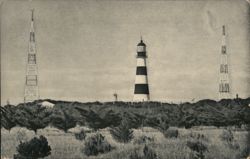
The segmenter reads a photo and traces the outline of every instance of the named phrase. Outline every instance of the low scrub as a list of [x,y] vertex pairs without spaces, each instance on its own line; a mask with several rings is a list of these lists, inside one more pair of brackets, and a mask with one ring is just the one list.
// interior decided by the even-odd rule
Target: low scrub
[[143,136],[139,136],[141,137],[135,139],[134,142],[136,144],[145,144],[150,142],[154,142],[154,138],[153,137],[149,137],[144,135]]
[[229,145],[227,146],[231,149],[237,150],[240,149],[240,145],[235,141],[234,136],[231,130],[229,129],[227,130],[223,130],[222,134],[220,136],[221,140],[227,145]]
[[85,145],[84,152],[87,156],[97,156],[99,154],[105,153],[110,151],[114,148],[106,141],[104,136],[98,133],[94,135],[86,139],[88,140],[85,141]]
[[129,157],[131,159],[159,159],[159,158],[154,150],[150,148],[146,145],[145,145],[143,149],[143,154],[141,155],[139,151],[135,149],[136,150],[132,151]]
[[75,133],[74,134],[76,139],[81,141],[85,140],[86,136],[86,134],[84,130],[79,131],[81,132]]
[[202,141],[209,142],[209,141],[208,137],[203,134],[198,133],[194,133],[192,131],[188,137],[192,138],[196,140],[201,140]]
[[202,143],[203,142],[196,140],[198,141],[188,141],[187,143],[187,147],[189,147],[192,151],[191,155],[190,153],[190,158],[195,159],[205,159],[205,155],[204,154],[206,150],[207,152],[207,146]]
[[48,143],[47,139],[43,136],[38,137],[40,138],[35,137],[29,141],[25,142],[22,142],[18,145],[17,150],[18,154],[14,155],[14,159],[34,159],[43,158],[50,155],[51,153],[51,148],[48,144]]
[[143,156],[139,154],[138,150],[136,149],[134,149],[129,156],[129,159],[143,159]]
[[223,130],[222,134],[220,136],[221,140],[226,142],[229,143],[233,141],[234,139],[234,137],[232,132],[229,128],[228,130]]
[[179,133],[177,129],[169,129],[167,130],[162,132],[165,137],[168,138],[177,138],[179,134]]
[[110,132],[113,138],[117,141],[122,143],[126,143],[130,142],[133,138],[134,137],[133,134],[133,130],[131,130],[128,122],[124,120],[123,120],[119,126],[114,128],[110,129]]
[[147,159],[158,159],[156,152],[152,149],[150,148],[146,145],[145,144],[143,151],[144,157],[142,158]]
[[[119,125],[122,118],[128,120],[132,128],[137,128],[141,126],[146,127],[152,127],[161,130],[167,130],[169,125],[190,128],[193,126],[215,126],[219,127],[224,126],[237,126],[249,123],[250,110],[248,106],[250,98],[245,99],[237,99],[237,102],[231,99],[227,99],[216,102],[208,99],[199,101],[195,103],[190,103],[174,104],[155,102],[139,103],[123,102],[108,102],[102,103],[98,102],[86,103],[72,102],[45,100],[51,102],[56,105],[51,109],[51,108],[40,107],[37,103],[43,102],[43,100],[35,101],[31,103],[21,103],[16,106],[8,105],[1,107],[1,126],[10,131],[13,127],[18,126],[25,127],[35,132],[48,126],[51,125],[64,131],[67,132],[67,130],[76,126],[76,123],[81,123],[85,126],[88,126],[95,130],[111,127],[115,127]],[[148,108],[152,108],[152,111],[148,111]],[[149,114],[145,114],[146,111]]]

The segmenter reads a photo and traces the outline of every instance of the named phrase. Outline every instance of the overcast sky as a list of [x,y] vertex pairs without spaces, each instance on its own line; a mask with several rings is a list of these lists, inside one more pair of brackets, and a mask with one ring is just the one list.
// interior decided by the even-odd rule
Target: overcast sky
[[92,1],[91,0],[73,1],[54,0],[54,1],[37,0],[35,1],[4,1],[1,6],[1,101],[3,105],[8,98],[12,104],[23,102],[24,87],[31,13],[29,9],[34,8],[35,29],[39,75],[39,86],[41,98],[49,98],[58,100],[79,101],[110,101],[114,99],[113,93],[117,91],[119,100],[129,101],[133,99],[133,94],[136,66],[136,46],[142,36],[147,45],[149,85],[151,100],[158,101],[190,101],[194,98],[197,100],[206,98],[217,99],[218,95],[219,66],[221,43],[221,25],[226,24],[229,59],[231,69],[232,91],[233,97],[237,92],[241,98],[250,97],[250,27],[249,19],[250,13],[249,4],[245,1],[226,0],[209,1],[211,0],[177,1]]

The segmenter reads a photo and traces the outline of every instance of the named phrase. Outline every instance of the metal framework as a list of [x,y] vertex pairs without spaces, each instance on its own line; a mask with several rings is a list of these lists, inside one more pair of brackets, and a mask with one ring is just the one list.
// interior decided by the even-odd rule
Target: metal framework
[[231,91],[230,80],[229,76],[230,70],[228,69],[230,69],[228,61],[228,51],[226,45],[226,30],[224,24],[222,27],[222,42],[221,53],[220,70],[219,93],[219,99],[224,99],[231,98]]
[[26,70],[25,86],[24,95],[24,103],[31,102],[32,102],[39,99],[38,79],[38,70],[37,66],[36,47],[35,40],[34,21],[34,10],[31,10],[31,21],[30,32],[29,45]]

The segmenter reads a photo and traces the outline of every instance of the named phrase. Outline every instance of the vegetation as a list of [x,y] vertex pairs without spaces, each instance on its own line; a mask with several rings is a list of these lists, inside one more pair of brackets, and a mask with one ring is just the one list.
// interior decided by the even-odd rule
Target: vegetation
[[84,153],[88,156],[95,156],[99,154],[108,152],[112,150],[112,148],[110,144],[106,141],[104,136],[98,133],[94,135],[87,139],[86,143],[85,141]]
[[166,131],[170,126],[190,128],[194,126],[215,126],[219,127],[226,126],[235,126],[239,127],[250,123],[250,107],[247,106],[250,104],[250,98],[245,99],[224,99],[218,102],[211,100],[203,100],[193,103],[172,104],[156,102],[137,103],[125,102],[110,102],[102,103],[98,102],[86,103],[70,102],[46,100],[56,105],[52,108],[44,108],[35,104],[44,100],[36,101],[32,103],[22,104],[15,106],[8,105],[1,108],[1,126],[8,130],[9,130],[16,126],[25,127],[35,132],[39,129],[41,129],[49,125],[53,126],[67,132],[68,129],[75,127],[76,124],[84,125],[96,130],[108,127],[116,127],[121,124],[122,118],[129,122],[131,128],[147,127],[151,127]]
[[189,158],[198,159],[205,159],[205,157],[204,152],[207,151],[207,147],[200,141],[188,141],[187,144],[187,146],[194,152],[190,155],[193,156]]
[[222,140],[223,141],[228,142],[226,143],[231,143],[234,139],[234,137],[232,132],[229,128],[228,130],[224,130],[220,136],[220,137]]
[[177,138],[179,134],[179,133],[177,129],[169,129],[165,131],[163,131],[163,135],[167,138]]
[[129,158],[130,159],[143,159],[143,157],[139,154],[138,149],[135,149],[130,153]]
[[[133,137],[132,142],[121,144],[118,142],[114,141],[108,129],[104,129],[98,130],[98,134],[102,134],[104,138],[104,142],[110,143],[112,146],[110,152],[101,153],[102,151],[95,156],[92,155],[88,156],[84,153],[85,145],[92,136],[95,136],[96,133],[92,131],[88,133],[88,134],[84,142],[79,142],[75,137],[72,129],[67,133],[58,130],[52,127],[48,127],[44,129],[39,130],[39,135],[46,136],[49,144],[53,150],[50,155],[45,158],[52,159],[62,158],[73,159],[89,159],[93,158],[126,159],[145,159],[143,150],[146,144],[148,148],[155,152],[158,158],[165,159],[163,158],[195,159],[194,155],[200,154],[195,150],[199,148],[189,148],[187,145],[187,141],[194,143],[201,142],[208,150],[203,151],[201,156],[205,156],[205,159],[213,159],[218,158],[227,159],[246,158],[249,154],[248,143],[246,139],[247,135],[247,130],[231,127],[234,138],[234,142],[240,144],[238,149],[233,148],[221,139],[221,135],[225,129],[224,128],[206,127],[195,127],[190,129],[180,128],[174,128],[178,130],[179,134],[175,139],[163,137],[162,132],[156,129],[149,128],[141,129],[133,129],[134,139]],[[13,158],[13,154],[17,154],[16,150],[16,146],[19,141],[17,137],[19,133],[20,127],[16,127],[11,130],[11,133],[7,130],[3,128],[1,131],[2,140],[1,141],[1,152],[1,157]],[[36,134],[32,131],[25,128],[21,128],[28,137],[28,139],[36,137]],[[78,126],[73,130],[78,133],[84,127]],[[140,140],[141,142],[137,144],[135,143]],[[154,139],[149,141],[148,138]],[[96,152],[96,148],[92,149]],[[173,129],[171,126],[169,130]],[[31,159],[26,157],[25,157],[25,159]],[[97,145],[92,147],[98,147]],[[194,145],[189,147],[195,147]]]
[[17,150],[18,154],[14,156],[14,159],[34,159],[43,158],[50,155],[51,153],[51,149],[46,138],[44,136],[40,136],[39,138],[36,137],[27,142],[22,142],[18,145]]
[[143,149],[143,153],[142,155],[137,151],[139,150],[135,149],[130,153],[129,158],[132,159],[159,159],[159,158],[156,153],[153,149],[149,148],[149,146],[145,145]]
[[114,128],[110,129],[110,132],[112,136],[115,140],[119,142],[126,143],[132,140],[133,136],[133,130],[130,129],[129,123],[125,120],[123,120],[119,126]]
[[149,137],[144,135],[142,136],[141,136],[133,141],[135,142],[133,143],[138,144],[144,144],[152,142],[154,142],[154,138],[153,137]]
[[224,130],[220,136],[223,142],[224,140],[225,144],[226,144],[232,149],[239,149],[239,144],[234,140],[234,136],[231,130],[229,128],[228,130]]
[[250,156],[250,124],[248,124],[247,127],[248,134],[247,135],[246,143],[247,143],[246,147],[243,151],[241,157],[246,157]]
[[145,159],[158,159],[156,152],[152,149],[150,148],[146,145],[145,144],[143,151],[144,156],[142,157]]
[[33,105],[22,105],[19,107],[15,108],[15,111],[12,111],[12,115],[17,126],[18,125],[34,131],[36,134],[38,129],[42,129],[46,127],[50,122],[50,117],[52,113],[52,112],[46,110],[48,109],[45,108],[35,104]]
[[4,127],[5,129],[10,131],[11,129],[12,128],[16,126],[15,118],[16,117],[12,115],[15,114],[15,107],[11,105],[6,105],[5,107],[1,107],[1,127]]
[[[172,104],[156,102],[135,103],[127,102],[110,102],[102,103],[98,102],[86,103],[70,102],[46,100],[56,105],[52,108],[45,108],[35,104],[45,100],[40,100],[32,103],[20,104],[16,106],[8,105],[1,108],[1,124],[2,130],[6,132],[3,138],[4,146],[0,148],[2,152],[6,152],[6,148],[11,151],[11,158],[15,152],[9,147],[16,147],[16,142],[27,143],[27,136],[34,135],[39,129],[39,134],[43,134],[47,135],[43,128],[50,126],[57,128],[64,131],[53,130],[56,135],[46,136],[56,149],[57,154],[53,154],[53,158],[61,158],[71,156],[71,158],[87,158],[89,156],[102,154],[101,158],[129,158],[134,159],[147,158],[144,156],[163,158],[209,159],[218,158],[241,158],[249,155],[249,145],[243,143],[244,140],[249,143],[250,138],[249,133],[246,141],[244,132],[234,132],[238,129],[245,130],[244,126],[250,123],[250,106],[250,98],[245,99],[225,99],[217,102],[210,100],[203,100],[193,103]],[[86,139],[86,132],[72,133],[68,133],[69,129],[77,125],[91,128],[90,133],[97,130],[99,133]],[[202,130],[197,133],[196,127],[215,126],[218,128],[213,127],[217,133],[212,135]],[[24,151],[18,152],[15,156],[16,159],[36,159],[36,156],[25,156]],[[144,132],[142,127],[153,127],[155,132]],[[21,126],[25,131],[26,135],[17,131]],[[115,144],[116,150],[112,151],[112,147],[109,143]],[[230,127],[235,130],[224,130],[224,127]],[[110,127],[110,131],[103,133],[104,129]],[[83,152],[78,148],[85,144]],[[120,143],[121,141],[124,149],[120,149]],[[63,141],[70,144],[60,144]],[[85,140],[83,143],[76,140]],[[237,134],[241,134],[240,140]],[[43,157],[40,153],[39,159]],[[45,128],[49,130],[55,128]],[[161,138],[163,134],[166,138]],[[184,131],[191,133],[182,133]],[[141,131],[139,135],[137,131]],[[146,143],[148,147],[144,147]]]
[[76,139],[81,141],[84,140],[85,140],[86,136],[86,134],[84,130],[82,130],[78,133],[75,133],[75,137]]
[[51,117],[51,121],[53,126],[64,131],[65,132],[69,131],[67,130],[76,126],[76,122],[75,118],[70,114],[66,112],[68,111],[64,109],[59,109],[58,111],[57,109]]

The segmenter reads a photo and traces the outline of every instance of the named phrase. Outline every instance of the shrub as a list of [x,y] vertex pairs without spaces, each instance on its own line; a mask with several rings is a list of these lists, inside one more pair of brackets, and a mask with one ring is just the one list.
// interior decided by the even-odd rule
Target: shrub
[[158,122],[160,122],[158,126],[158,129],[161,131],[165,131],[169,129],[169,124],[167,120],[163,118],[159,119],[160,121]]
[[138,137],[140,138],[135,139],[134,143],[137,144],[144,144],[149,142],[153,142],[154,140],[154,138],[153,137],[143,136],[145,135]]
[[143,151],[144,156],[143,159],[157,159],[158,158],[156,152],[148,147],[149,146],[145,145]]
[[17,126],[16,125],[14,117],[9,116],[5,115],[7,114],[1,113],[1,127],[3,127],[7,130],[10,131],[13,127]]
[[13,156],[16,159],[34,159],[43,158],[50,155],[51,153],[51,148],[48,144],[47,139],[43,136],[38,137],[40,138],[35,137],[29,141],[27,142],[21,142],[18,146],[17,148],[18,154]]
[[177,129],[170,129],[162,132],[165,137],[168,138],[177,138],[179,134],[179,133]]
[[111,151],[112,149],[111,145],[106,141],[104,136],[98,133],[94,135],[88,138],[87,137],[87,141],[85,143],[84,153],[88,156],[94,155],[95,156],[101,153],[105,153]]
[[236,150],[240,149],[240,145],[235,141],[234,141],[230,143],[228,143],[229,148]]
[[150,148],[146,145],[145,145],[143,149],[143,155],[140,155],[138,151],[136,150],[138,149],[134,149],[129,156],[130,159],[159,159],[155,151]]
[[200,140],[208,142],[209,140],[204,134],[196,133],[191,132],[189,135],[190,138],[192,138],[196,140]]
[[129,156],[129,159],[143,159],[143,155],[142,157],[136,149],[134,149]]
[[74,134],[76,139],[81,141],[84,140],[85,140],[86,136],[86,134],[84,130],[82,130],[78,133],[76,133]]
[[229,147],[229,148],[237,150],[241,147],[240,146],[234,139],[234,137],[232,132],[229,128],[228,130],[224,130],[220,136],[221,140],[225,142],[226,142],[226,143]]
[[123,120],[119,126],[114,128],[110,129],[110,132],[112,136],[116,141],[124,143],[127,143],[133,139],[133,130],[131,130],[127,121]]
[[187,144],[187,146],[195,153],[190,155],[193,155],[189,158],[198,159],[204,159],[205,157],[204,152],[207,151],[207,148],[202,142],[198,141],[188,141]]
[[16,120],[17,125],[19,125],[35,132],[36,134],[38,129],[42,129],[46,127],[49,124],[50,120],[50,116],[52,112],[48,112],[46,109],[46,108],[36,105],[28,106],[30,105],[26,105],[22,107],[21,107],[15,112]]
[[57,113],[59,114],[55,114],[57,115],[52,116],[51,121],[52,119],[52,125],[57,128],[64,131],[66,134],[68,130],[68,129],[72,128],[76,126],[76,121],[74,117],[70,115],[69,114],[66,110],[62,109],[62,110]]
[[238,153],[236,157],[237,158],[246,158],[250,155],[249,151],[250,151],[248,148],[249,147],[245,147],[242,151],[241,149],[241,152]]
[[232,132],[229,128],[229,130],[223,130],[222,135],[221,133],[220,137],[222,141],[226,141],[227,143],[231,143],[234,139],[234,137]]

